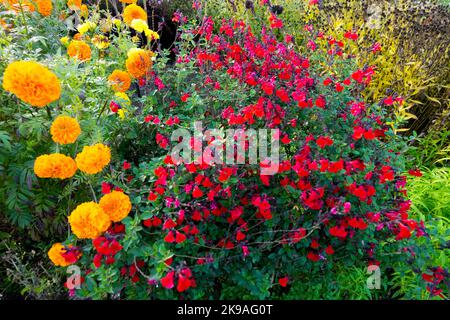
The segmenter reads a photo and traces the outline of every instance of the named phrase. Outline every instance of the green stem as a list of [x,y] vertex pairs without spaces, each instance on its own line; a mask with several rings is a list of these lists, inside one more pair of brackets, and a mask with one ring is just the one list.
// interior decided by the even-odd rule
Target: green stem
[[88,183],[93,196],[95,202],[97,203],[97,198],[95,194],[95,192],[89,179],[88,182]]
[[28,26],[26,20],[23,8],[22,2],[23,1],[19,0],[19,4],[21,13],[21,15],[25,29],[25,32],[28,39],[29,37]]
[[49,120],[52,120],[51,112],[49,106],[46,106],[46,110]]
[[104,111],[106,107],[107,103],[107,101],[105,101],[104,105],[102,107],[102,109],[101,109],[99,114],[97,118],[97,124],[98,122],[100,118],[100,117]]

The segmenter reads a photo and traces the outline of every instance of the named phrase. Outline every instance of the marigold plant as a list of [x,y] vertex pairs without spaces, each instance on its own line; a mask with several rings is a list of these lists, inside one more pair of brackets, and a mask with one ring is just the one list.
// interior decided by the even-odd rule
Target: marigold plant
[[139,6],[133,3],[125,7],[123,13],[123,18],[124,22],[128,25],[132,25],[131,24],[134,19],[138,19],[142,20],[147,21],[147,13]]
[[34,165],[34,171],[37,176],[41,178],[50,178],[67,179],[72,177],[76,173],[77,169],[77,165],[72,158],[58,153],[50,154],[42,155],[36,158]]
[[68,218],[69,223],[72,231],[78,238],[83,239],[92,239],[96,238],[105,232],[109,227],[111,223],[109,216],[105,213],[100,205],[94,202],[88,202],[78,205],[71,213]]
[[53,141],[57,143],[64,144],[70,144],[75,142],[80,134],[81,133],[81,129],[79,125],[77,120],[68,116],[58,116],[53,122],[51,126],[50,131]]
[[55,266],[66,267],[75,263],[80,257],[82,253],[78,249],[71,246],[67,247],[60,243],[54,243],[47,253],[49,258]]
[[9,64],[3,75],[3,88],[8,91],[14,94],[23,101],[33,106],[39,107],[43,107],[59,99],[61,92],[61,87],[60,82],[56,75],[39,63],[32,61],[17,61]]
[[35,0],[35,2],[37,5],[37,11],[43,16],[47,16],[51,15],[53,7],[52,2],[52,0]]
[[131,83],[131,79],[127,72],[120,70],[114,70],[108,78],[109,81],[114,91],[124,92],[128,90],[130,87]]
[[150,51],[145,50],[136,48],[133,48],[128,51],[127,55],[126,66],[128,73],[135,78],[140,78],[144,77],[149,73],[153,63],[151,59],[154,54]]
[[86,61],[90,59],[91,57],[91,49],[89,45],[85,42],[80,40],[72,40],[69,45],[67,49],[67,53],[69,56],[74,58],[80,61]]
[[100,199],[99,204],[107,215],[108,215],[113,222],[118,222],[122,220],[127,217],[131,210],[132,206],[129,197],[120,191],[113,191],[105,195]]
[[99,143],[91,146],[84,146],[82,151],[76,156],[75,160],[79,170],[88,174],[94,174],[98,173],[103,170],[104,167],[109,164],[111,157],[111,152],[109,147],[103,144]]

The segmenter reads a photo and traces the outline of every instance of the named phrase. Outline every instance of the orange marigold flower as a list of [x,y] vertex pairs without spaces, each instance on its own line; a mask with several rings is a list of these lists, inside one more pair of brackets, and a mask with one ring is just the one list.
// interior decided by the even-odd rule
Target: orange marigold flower
[[54,101],[59,99],[61,92],[60,82],[56,75],[39,63],[32,61],[16,61],[8,65],[3,75],[3,88],[8,91],[14,94],[23,101],[33,106],[39,107],[43,107]]
[[91,49],[89,45],[83,41],[79,40],[72,40],[67,49],[67,52],[69,56],[81,61],[86,61],[90,59],[91,57]]
[[73,263],[71,262],[66,260],[64,256],[64,255],[67,251],[64,246],[60,243],[54,243],[48,252],[48,256],[49,258],[55,266],[58,266],[65,267]]
[[113,222],[118,222],[127,217],[132,207],[130,199],[127,195],[120,191],[113,191],[105,195],[100,199],[99,204],[107,215],[108,215]]
[[103,144],[99,143],[92,146],[85,146],[82,151],[77,155],[75,160],[77,164],[79,169],[83,172],[90,174],[95,174],[103,170],[103,169],[110,161],[111,155],[109,147]]
[[51,13],[53,8],[51,0],[34,0],[37,5],[37,11],[43,16],[49,16]]
[[18,0],[6,0],[2,1],[4,5],[10,8],[14,11],[17,12],[24,11],[33,12],[35,11],[35,7],[31,1],[25,0],[20,1]]
[[133,48],[128,51],[126,63],[126,67],[129,74],[136,78],[141,78],[147,75],[151,68],[153,63],[151,59],[153,52],[143,49]]
[[135,19],[140,19],[146,21],[147,21],[147,15],[144,9],[139,6],[135,4],[131,4],[127,6],[126,6],[123,12],[123,17],[124,21],[127,25],[131,25],[132,20]]
[[69,223],[72,231],[78,238],[83,239],[87,238],[92,239],[96,238],[102,234],[108,229],[111,224],[109,217],[103,210],[100,205],[94,202],[87,202],[79,205],[77,207],[74,211],[72,211],[68,218]]
[[81,129],[76,119],[72,118],[68,116],[58,116],[51,125],[50,132],[52,136],[53,141],[57,143],[64,144],[69,144],[74,143],[80,134],[81,133]]
[[77,10],[81,8],[82,4],[82,0],[67,0],[67,6],[72,10]]
[[58,153],[53,154],[43,155],[36,158],[34,165],[34,171],[37,176],[41,178],[53,178],[66,179],[72,177],[76,173],[77,169],[76,162],[72,158]]
[[114,70],[110,76],[109,75],[108,79],[114,91],[124,92],[128,90],[130,87],[131,83],[131,79],[127,72],[120,70]]

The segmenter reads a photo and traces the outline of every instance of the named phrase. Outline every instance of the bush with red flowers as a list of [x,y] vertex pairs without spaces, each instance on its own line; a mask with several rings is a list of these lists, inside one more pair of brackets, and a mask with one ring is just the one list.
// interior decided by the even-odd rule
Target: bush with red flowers
[[[357,69],[350,55],[345,52],[345,41],[355,41],[350,37],[338,42],[308,25],[304,32],[309,39],[308,46],[298,53],[291,36],[281,34],[282,21],[274,17],[263,30],[252,30],[242,21],[223,21],[220,25],[205,16],[199,26],[181,25],[175,63],[171,63],[167,51],[160,52],[150,77],[137,86],[138,95],[129,110],[134,115],[123,120],[112,145],[123,164],[106,177],[101,191],[108,194],[113,187],[120,188],[131,197],[133,211],[119,223],[113,224],[105,234],[82,247],[83,255],[78,263],[85,280],[74,293],[79,297],[199,299],[222,298],[281,298],[302,287],[318,286],[318,298],[324,298],[336,285],[333,276],[341,268],[379,266],[385,282],[377,295],[387,298],[390,293],[388,270],[400,262],[408,268],[415,255],[412,239],[427,235],[422,223],[408,218],[410,203],[405,196],[404,160],[402,154],[406,145],[386,124],[384,100],[375,105],[368,105],[359,93],[371,80],[375,66]],[[279,167],[274,175],[260,174],[269,163],[266,158],[259,158],[256,164],[211,164],[203,158],[191,163],[174,161],[169,153],[181,140],[172,141],[171,136],[175,129],[193,130],[193,120],[202,122],[203,129],[279,129],[279,134],[273,137],[279,144]],[[434,288],[442,281],[443,269],[434,269],[432,276],[420,269],[434,294],[442,294]],[[194,137],[186,143],[196,151],[211,145],[215,139]],[[394,97],[392,103],[402,103],[401,97]]]

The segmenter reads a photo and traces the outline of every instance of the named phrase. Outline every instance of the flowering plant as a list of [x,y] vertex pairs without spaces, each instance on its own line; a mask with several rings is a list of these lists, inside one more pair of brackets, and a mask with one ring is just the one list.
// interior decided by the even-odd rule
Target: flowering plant
[[[383,121],[383,108],[394,103],[403,103],[400,97],[387,97],[375,105],[367,105],[359,94],[371,80],[375,68],[357,69],[345,52],[345,42],[354,41],[350,36],[339,42],[308,27],[304,33],[311,39],[304,54],[296,53],[290,36],[275,35],[283,22],[274,23],[255,34],[243,21],[224,21],[214,33],[214,22],[205,16],[199,26],[181,26],[181,37],[177,44],[178,54],[173,68],[165,51],[160,52],[151,72],[139,82],[138,91],[142,107],[131,105],[128,111],[135,116],[123,119],[123,130],[150,132],[156,150],[149,155],[149,150],[122,150],[123,166],[112,171],[112,175],[103,184],[102,192],[108,196],[114,187],[131,196],[132,213],[122,220],[116,220],[104,234],[83,246],[83,255],[79,263],[85,267],[84,282],[75,293],[81,297],[103,298],[107,295],[138,298],[230,298],[243,291],[245,297],[262,298],[281,296],[286,289],[317,277],[325,277],[324,286],[333,286],[326,276],[342,266],[379,266],[384,271],[395,262],[400,251],[405,258],[415,255],[408,243],[411,237],[423,237],[426,233],[423,224],[408,218],[409,202],[405,198],[402,151],[405,146]],[[260,129],[277,128],[279,133],[273,138],[280,143],[280,158],[278,170],[274,175],[261,174],[267,159],[259,159],[259,164],[210,164],[202,153],[194,162],[175,162],[169,151],[181,141],[170,139],[175,128],[191,128],[193,119],[201,121],[204,128]],[[217,137],[206,139],[187,136],[188,144],[194,149],[210,146]],[[119,145],[131,147],[130,139],[123,138]],[[148,64],[138,70],[150,70],[153,64]]]

